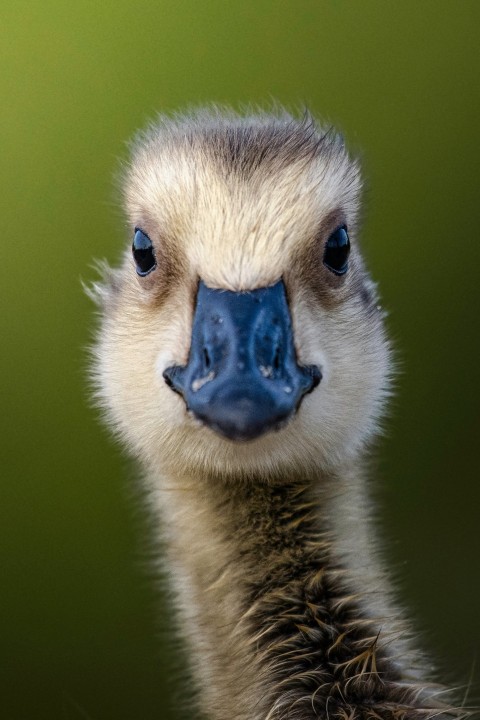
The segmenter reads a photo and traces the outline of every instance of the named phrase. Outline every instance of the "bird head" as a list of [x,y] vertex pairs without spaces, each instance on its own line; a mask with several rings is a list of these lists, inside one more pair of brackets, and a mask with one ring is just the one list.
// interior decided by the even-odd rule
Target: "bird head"
[[321,130],[309,116],[298,120],[285,113],[241,117],[224,111],[201,111],[192,115],[160,120],[136,138],[124,176],[123,191],[129,230],[123,261],[96,290],[102,305],[102,321],[96,346],[94,371],[98,396],[118,432],[145,463],[183,471],[272,476],[279,473],[331,466],[355,456],[375,431],[388,388],[389,352],[374,286],[365,269],[358,245],[358,216],[361,181],[358,164],[349,157],[339,135]]

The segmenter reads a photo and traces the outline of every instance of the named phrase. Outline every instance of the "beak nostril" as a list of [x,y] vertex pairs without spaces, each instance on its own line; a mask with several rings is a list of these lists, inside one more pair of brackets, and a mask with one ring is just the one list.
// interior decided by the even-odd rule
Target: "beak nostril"
[[273,360],[273,367],[275,370],[279,370],[281,366],[281,358],[280,347],[278,344],[275,351],[275,354]]
[[205,369],[208,371],[210,369],[211,365],[211,360],[210,355],[207,348],[205,346],[203,349],[203,357]]

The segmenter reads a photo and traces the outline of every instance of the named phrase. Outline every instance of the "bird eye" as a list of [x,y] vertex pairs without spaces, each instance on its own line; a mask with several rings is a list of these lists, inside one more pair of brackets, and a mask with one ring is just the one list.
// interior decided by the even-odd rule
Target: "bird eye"
[[334,231],[330,236],[327,241],[325,248],[323,260],[324,265],[330,270],[337,275],[341,275],[345,274],[348,268],[348,259],[350,251],[350,243],[348,234],[345,226],[341,226]]
[[136,229],[132,245],[132,251],[136,267],[136,271],[139,276],[145,276],[155,269],[156,263],[152,242],[146,234],[139,229]]

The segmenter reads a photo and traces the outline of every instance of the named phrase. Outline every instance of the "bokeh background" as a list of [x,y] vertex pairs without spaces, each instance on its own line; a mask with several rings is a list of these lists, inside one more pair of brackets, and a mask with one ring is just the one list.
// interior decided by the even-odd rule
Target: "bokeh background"
[[423,645],[455,684],[472,684],[469,701],[478,700],[476,657],[480,649],[479,513],[479,236],[479,2],[473,1],[297,0],[203,0],[103,0],[2,0],[0,10],[0,199],[2,234],[0,341],[1,416],[0,421],[0,718],[7,720],[145,720],[178,718],[177,696],[168,679],[181,662],[169,634],[171,613],[149,567],[148,523],[135,482],[136,471],[110,438],[89,403],[86,377],[87,349],[94,323],[93,309],[80,284],[93,278],[92,258],[118,259],[126,236],[112,181],[127,139],[157,113],[208,101],[267,104],[273,98],[294,107],[305,103],[318,115],[342,128],[352,149],[362,155],[368,187],[363,242],[370,270],[379,282],[401,365],[398,392],[374,468],[386,556],[399,580],[399,595],[413,617]]

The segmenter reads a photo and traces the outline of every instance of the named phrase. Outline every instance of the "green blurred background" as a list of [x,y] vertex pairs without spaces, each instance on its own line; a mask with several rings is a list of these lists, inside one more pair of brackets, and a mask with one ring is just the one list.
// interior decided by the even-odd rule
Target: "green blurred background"
[[180,661],[169,635],[170,615],[149,565],[148,524],[135,483],[135,469],[110,439],[89,404],[86,374],[88,344],[94,324],[93,309],[79,282],[93,279],[92,258],[106,257],[115,263],[126,238],[112,180],[127,139],[157,113],[213,100],[235,104],[278,100],[291,106],[307,103],[314,113],[340,126],[353,150],[361,152],[368,186],[363,242],[368,263],[381,288],[402,369],[398,391],[375,468],[385,551],[399,582],[400,596],[423,635],[423,644],[458,685],[473,679],[472,699],[479,698],[475,658],[480,649],[479,506],[479,432],[478,301],[479,41],[480,2],[474,1],[299,0],[177,1],[2,0],[0,12],[0,169],[3,260],[1,264],[0,573],[0,720],[61,720],[78,718],[132,720],[179,718],[175,691],[168,679]]

